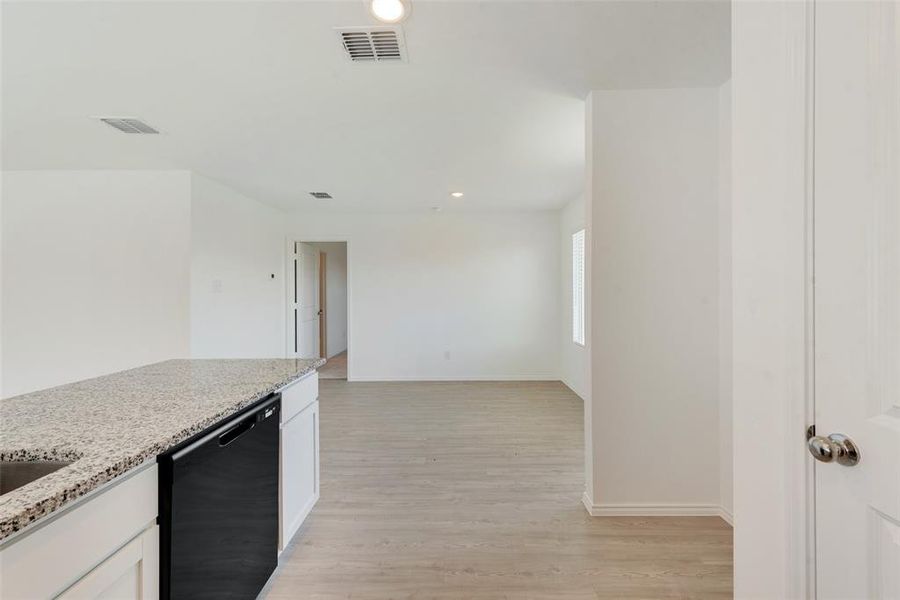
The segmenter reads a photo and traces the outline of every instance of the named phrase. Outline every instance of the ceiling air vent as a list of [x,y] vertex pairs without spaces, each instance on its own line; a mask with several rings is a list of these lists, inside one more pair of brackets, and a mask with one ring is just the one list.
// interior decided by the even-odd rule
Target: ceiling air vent
[[310,195],[315,198],[320,199],[332,199],[332,197],[329,193],[325,192],[310,192]]
[[345,54],[351,62],[405,62],[407,57],[401,26],[378,26],[376,27],[345,27],[335,29],[340,37]]
[[127,117],[99,117],[99,120],[116,129],[124,133],[133,134],[157,134],[160,132],[139,119]]

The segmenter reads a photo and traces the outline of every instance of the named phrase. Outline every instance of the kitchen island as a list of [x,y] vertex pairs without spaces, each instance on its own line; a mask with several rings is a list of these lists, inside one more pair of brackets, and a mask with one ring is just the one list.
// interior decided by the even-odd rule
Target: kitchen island
[[[27,571],[27,558],[56,539],[62,544],[76,544],[80,538],[89,551],[93,540],[82,539],[88,532],[75,516],[88,514],[103,502],[116,502],[107,507],[99,539],[112,530],[111,540],[129,542],[116,532],[117,519],[128,521],[127,511],[137,505],[152,506],[155,521],[157,497],[156,457],[277,391],[283,391],[286,404],[294,407],[281,413],[283,431],[288,420],[314,404],[318,391],[315,369],[325,363],[323,359],[228,359],[220,360],[172,360],[10,398],[0,401],[0,459],[7,465],[39,461],[52,461],[67,465],[0,496],[0,562],[3,597],[16,598],[22,588],[12,588],[12,568],[19,574]],[[41,587],[36,580],[34,597],[59,594],[75,581],[97,565],[73,555],[73,574]],[[59,558],[80,551],[75,546],[57,551],[55,568],[60,571]],[[141,495],[137,499],[125,492],[132,488]],[[122,533],[130,537],[143,531],[128,531]],[[312,447],[317,460],[317,436]],[[67,533],[79,533],[68,541]],[[99,551],[113,552],[117,547]]]

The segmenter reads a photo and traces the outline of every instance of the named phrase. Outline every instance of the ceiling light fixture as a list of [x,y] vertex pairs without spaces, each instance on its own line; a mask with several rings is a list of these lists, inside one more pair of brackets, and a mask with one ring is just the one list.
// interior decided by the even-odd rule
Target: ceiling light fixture
[[464,193],[462,192],[451,192],[450,195],[454,198],[460,198],[464,196]]
[[407,3],[403,0],[370,0],[370,10],[374,17],[381,22],[394,24],[402,21],[407,14]]

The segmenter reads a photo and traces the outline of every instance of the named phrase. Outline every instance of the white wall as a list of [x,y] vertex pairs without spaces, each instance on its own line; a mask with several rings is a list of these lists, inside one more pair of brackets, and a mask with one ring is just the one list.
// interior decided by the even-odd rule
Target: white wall
[[732,319],[731,182],[731,81],[719,88],[718,101],[718,150],[719,154],[718,179],[719,212],[718,227],[719,287],[719,345],[719,416],[720,500],[726,520],[733,521],[733,459],[732,434],[733,420],[732,397]]
[[292,240],[348,240],[349,308],[349,377],[359,380],[452,379],[558,379],[559,299],[559,247],[558,218],[555,212],[511,213],[459,213],[393,214],[296,214],[289,230]]
[[591,274],[591,411],[587,411],[593,445],[587,504],[594,514],[718,513],[719,507],[719,338],[718,175],[718,88],[653,90],[593,91],[589,103],[587,200],[590,204]]
[[191,355],[196,358],[250,358],[283,357],[285,352],[285,242],[283,226],[284,213],[240,194],[227,186],[193,173],[191,181]]
[[565,384],[583,399],[586,397],[587,379],[587,349],[573,341],[572,322],[572,286],[573,282],[572,249],[572,234],[586,227],[584,197],[578,197],[560,210],[559,217],[561,297],[560,302],[560,346],[559,350],[560,370],[560,378]]
[[[2,394],[6,396],[175,357],[248,357],[283,356],[286,341],[284,283],[285,231],[295,240],[349,240],[346,269],[353,280],[346,320],[352,329],[354,353],[350,360],[351,375],[359,379],[559,379],[560,314],[560,220],[557,212],[354,215],[286,215],[204,177],[186,172],[121,171],[39,172],[4,172],[3,191]],[[333,285],[328,298],[340,304],[342,292]],[[342,327],[333,325],[330,332],[340,335]]]
[[326,254],[326,356],[330,358],[348,349],[347,340],[347,247],[345,242],[322,242],[320,243],[310,243],[313,247]]
[[736,2],[732,12],[733,174],[732,238],[733,270],[734,547],[736,599],[806,598],[807,536],[804,508],[807,500],[804,484],[809,460],[804,447],[806,376],[806,220],[805,216],[806,174],[806,65],[808,2]]
[[190,173],[177,171],[30,171],[3,173],[2,220],[2,397],[6,397],[175,357],[185,357],[189,354]]

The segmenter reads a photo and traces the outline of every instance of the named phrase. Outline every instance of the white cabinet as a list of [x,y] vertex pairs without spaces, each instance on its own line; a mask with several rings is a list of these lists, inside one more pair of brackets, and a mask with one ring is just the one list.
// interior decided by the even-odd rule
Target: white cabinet
[[312,375],[282,390],[281,458],[280,503],[280,532],[279,552],[287,546],[319,498],[319,412],[317,374]]
[[[155,523],[158,503],[157,483],[158,469],[155,462],[138,468],[132,473],[112,482],[59,514],[49,518],[46,524],[20,537],[5,541],[0,550],[0,597],[4,600],[36,600],[58,597],[61,593],[63,598],[129,598],[154,599],[158,597],[158,528]],[[119,594],[126,589],[133,590],[136,595]]]
[[158,584],[159,536],[158,526],[153,525],[108,558],[59,596],[59,600],[156,600],[159,594]]
[[[28,533],[5,540],[0,546],[0,600],[82,599],[155,600],[159,597],[159,528],[156,524],[158,508],[158,465],[151,460],[58,513]],[[318,374],[314,372],[282,389],[279,500],[279,553],[290,542],[319,497],[319,427]]]

